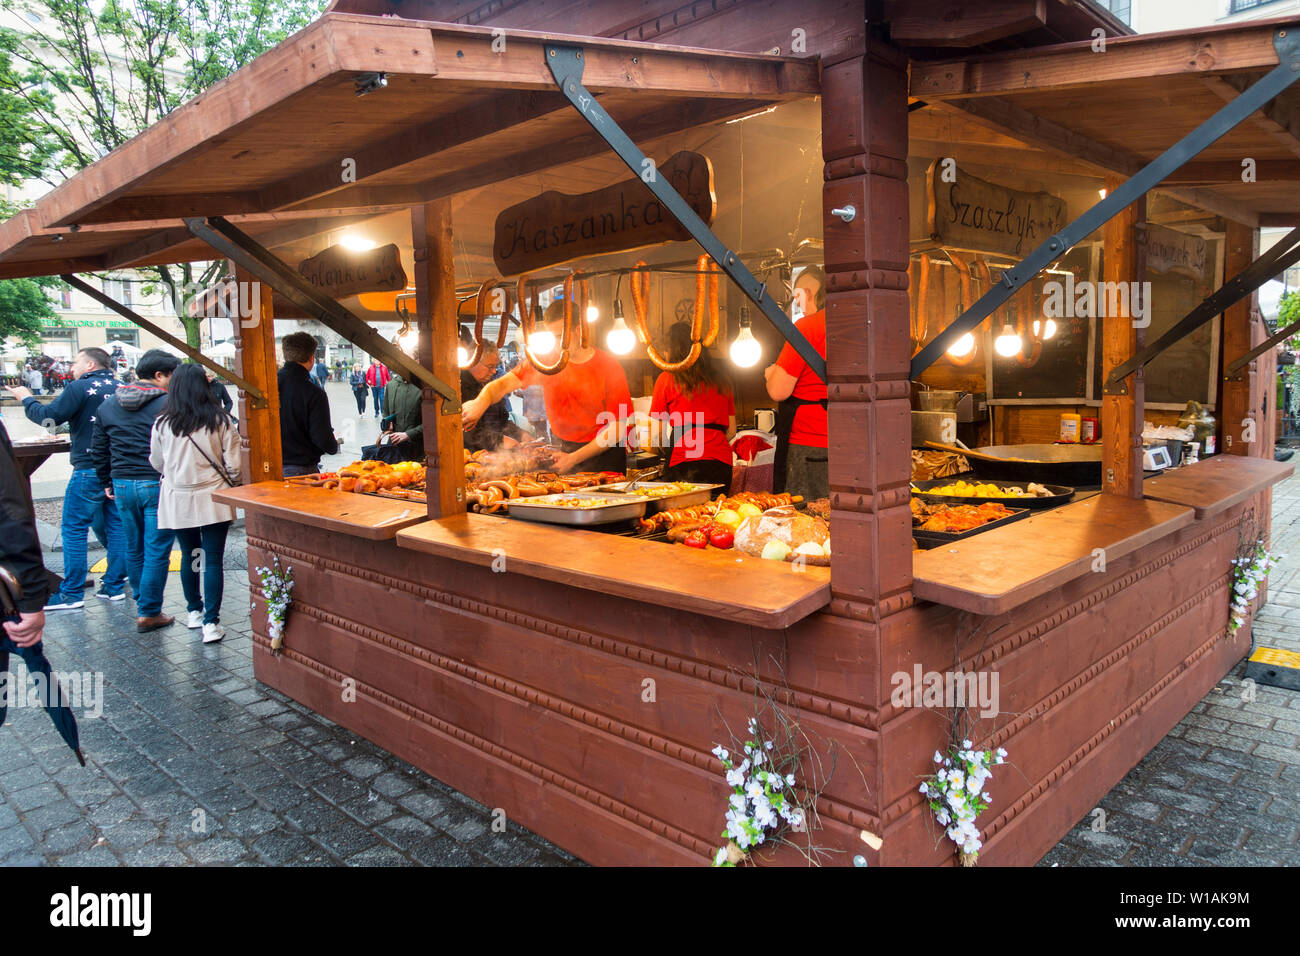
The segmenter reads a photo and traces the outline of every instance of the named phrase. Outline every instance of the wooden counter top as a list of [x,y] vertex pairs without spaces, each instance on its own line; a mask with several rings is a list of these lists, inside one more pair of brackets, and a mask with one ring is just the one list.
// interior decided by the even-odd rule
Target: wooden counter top
[[369,495],[345,493],[308,486],[291,485],[278,481],[268,481],[222,490],[213,494],[214,500],[250,511],[371,540],[393,539],[399,530],[427,519],[427,509],[423,503],[409,502]]
[[830,568],[809,566],[797,573],[785,562],[766,561],[734,551],[702,550],[570,528],[543,525],[470,513],[432,520],[401,531],[397,536],[397,545],[442,557],[487,566],[503,554],[509,571],[563,584],[777,630],[797,622],[830,602]]
[[1192,506],[1198,519],[1225,511],[1294,473],[1294,464],[1246,456],[1220,454],[1194,464],[1183,466],[1145,481],[1143,487],[1145,498]]
[[1148,499],[1136,500],[1100,494],[978,535],[966,541],[912,554],[915,597],[987,616],[1006,612],[1093,571],[1097,548],[1103,549],[1109,563],[1195,521],[1192,508]]

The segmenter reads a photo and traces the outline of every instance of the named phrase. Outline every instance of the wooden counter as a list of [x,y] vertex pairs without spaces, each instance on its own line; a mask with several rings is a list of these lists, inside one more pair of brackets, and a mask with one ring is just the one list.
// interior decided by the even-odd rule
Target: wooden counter
[[1093,571],[1099,548],[1110,563],[1195,521],[1191,507],[1150,500],[1136,500],[1101,494],[978,535],[966,541],[912,554],[915,597],[983,615],[1003,614]]
[[427,510],[423,503],[403,501],[371,495],[352,494],[318,488],[287,484],[279,481],[268,481],[223,490],[213,494],[214,500],[236,507],[278,518],[370,540],[390,540],[403,528],[427,519]]
[[1269,459],[1223,454],[1147,479],[1142,489],[1146,498],[1185,505],[1193,508],[1197,519],[1216,515],[1250,498],[1294,473],[1294,465]]
[[556,527],[471,513],[433,520],[404,529],[397,536],[398,546],[487,567],[503,556],[507,571],[581,588],[770,629],[783,629],[830,603],[830,568],[808,567],[797,573],[785,562],[767,561],[735,551],[702,550],[564,527]]

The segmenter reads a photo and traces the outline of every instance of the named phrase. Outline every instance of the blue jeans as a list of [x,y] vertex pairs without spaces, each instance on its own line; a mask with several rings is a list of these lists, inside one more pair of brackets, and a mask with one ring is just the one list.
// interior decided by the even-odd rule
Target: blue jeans
[[126,539],[127,571],[136,600],[139,617],[154,617],[161,614],[163,592],[169,568],[170,552],[174,534],[173,530],[157,528],[157,518],[160,484],[159,480],[114,480],[114,492]]
[[379,418],[382,412],[385,386],[371,386],[375,418]]
[[[182,555],[180,575],[188,612],[204,611],[204,624],[217,624],[219,620],[224,583],[223,565],[225,541],[232,522],[225,521],[192,528],[176,529],[175,534]],[[202,594],[199,587],[200,570],[202,571]]]
[[64,581],[59,593],[51,597],[51,603],[69,603],[83,600],[87,570],[87,535],[91,530],[107,550],[107,568],[102,581],[102,589],[108,595],[122,594],[126,580],[126,544],[116,504],[106,497],[93,468],[74,469],[65,493],[61,532],[64,561]]

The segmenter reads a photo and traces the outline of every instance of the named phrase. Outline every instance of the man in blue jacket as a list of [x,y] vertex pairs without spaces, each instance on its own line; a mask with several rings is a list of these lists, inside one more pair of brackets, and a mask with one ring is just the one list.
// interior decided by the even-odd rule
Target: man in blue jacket
[[107,568],[96,596],[104,600],[119,601],[125,599],[126,565],[125,540],[116,504],[107,498],[96,476],[91,446],[95,413],[103,400],[116,391],[117,383],[110,368],[111,359],[103,349],[91,347],[79,351],[71,368],[72,380],[54,401],[44,405],[26,388],[17,387],[6,389],[22,403],[26,416],[32,421],[48,427],[71,423],[70,458],[73,469],[65,494],[61,526],[65,578],[60,591],[50,596],[45,611],[64,611],[84,608],[88,533],[92,530],[107,550]]
[[171,625],[175,618],[161,612],[174,531],[158,527],[157,515],[161,477],[149,462],[153,423],[165,406],[169,381],[180,362],[175,356],[155,348],[144,353],[136,367],[137,381],[119,388],[113,396],[103,402],[97,412],[92,439],[93,457],[99,485],[117,503],[125,535],[127,572],[137,604],[137,631],[147,632]]

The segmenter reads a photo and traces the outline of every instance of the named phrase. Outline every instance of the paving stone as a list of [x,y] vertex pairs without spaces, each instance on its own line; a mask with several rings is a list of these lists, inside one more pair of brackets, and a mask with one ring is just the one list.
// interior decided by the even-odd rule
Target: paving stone
[[381,845],[377,845],[366,850],[348,857],[345,862],[348,866],[361,867],[408,867],[412,864],[410,859],[391,847]]
[[191,843],[186,846],[186,851],[198,864],[230,864],[249,856],[250,850],[237,840],[226,838],[210,837],[207,839]]
[[350,823],[350,818],[340,810],[323,801],[308,801],[296,807],[290,808],[284,812],[284,819],[303,832],[311,834],[328,831]]
[[378,845],[380,841],[369,829],[350,822],[313,834],[312,838],[336,856],[346,859]]
[[41,851],[50,854],[64,854],[90,848],[96,837],[94,829],[83,821],[77,820],[48,831],[42,835],[39,844]]
[[187,864],[190,860],[180,849],[173,845],[162,843],[154,843],[124,853],[124,860],[128,865],[153,867],[162,866],[178,866]]
[[281,865],[305,856],[318,849],[317,845],[303,835],[285,831],[264,834],[252,843],[252,849],[271,865]]
[[50,778],[43,770],[36,766],[30,764],[0,775],[0,791],[10,793],[49,782]]
[[36,841],[22,824],[18,824],[0,831],[0,858],[17,851],[25,851],[30,849]]
[[19,820],[15,810],[6,804],[0,803],[0,830],[19,824]]
[[112,847],[119,850],[134,849],[157,840],[162,836],[162,829],[157,823],[143,818],[137,818],[101,828],[103,835]]
[[[398,808],[393,804],[383,799],[374,791],[370,791],[366,796],[359,797],[341,806],[342,810],[363,824],[376,824],[388,819],[398,812]],[[369,799],[373,795],[376,799]]]
[[376,776],[386,769],[386,765],[384,761],[375,757],[359,756],[344,761],[341,765],[342,769],[352,776],[362,780],[367,780]]
[[279,819],[272,813],[260,808],[255,807],[249,809],[241,810],[226,816],[222,822],[225,827],[237,835],[243,837],[250,837],[259,835],[276,829],[281,825]]
[[403,814],[394,817],[377,825],[374,831],[401,849],[409,849],[413,844],[434,838],[435,832],[433,828],[412,816]]
[[1190,813],[1201,814],[1209,813],[1213,808],[1213,803],[1208,799],[1187,794],[1161,787],[1149,787],[1145,789],[1149,799],[1159,802],[1167,806],[1180,809]]
[[1129,841],[1112,833],[1094,831],[1089,828],[1076,827],[1067,835],[1066,840],[1081,848],[1085,855],[1099,854],[1104,856],[1118,858],[1130,849],[1131,845]]
[[408,793],[414,789],[414,784],[406,774],[398,772],[389,771],[381,774],[369,782],[370,788],[389,798],[396,798]]
[[56,865],[62,867],[119,867],[123,865],[107,846],[97,845],[86,850],[61,856],[55,860]]
[[1277,746],[1267,743],[1261,743],[1254,749],[1254,754],[1258,756],[1292,765],[1300,765],[1300,748]]
[[503,866],[519,866],[528,865],[540,857],[541,850],[518,835],[508,832],[496,833],[488,831],[468,843],[468,848],[495,864]]
[[56,787],[48,783],[28,787],[24,789],[9,793],[5,797],[6,802],[19,811],[25,812],[49,805],[63,799],[62,795]]
[[56,802],[24,814],[24,819],[29,828],[40,834],[78,819],[82,816],[80,810],[76,805],[65,799]]
[[1217,866],[1265,866],[1269,865],[1268,861],[1254,854],[1244,851],[1227,847],[1208,840],[1197,839],[1193,844],[1190,851],[1190,857],[1206,860]]
[[471,811],[462,806],[456,806],[432,821],[432,825],[459,842],[469,843],[490,831],[491,818]]
[[1165,809],[1158,805],[1146,800],[1135,798],[1125,798],[1117,801],[1117,808],[1130,815],[1149,821],[1157,821]]
[[1126,866],[1141,867],[1178,867],[1187,866],[1191,861],[1184,857],[1179,856],[1164,848],[1143,844],[1135,844],[1129,854],[1124,857],[1122,861]]
[[398,804],[422,819],[431,820],[445,812],[450,808],[452,800],[439,794],[424,791],[412,792],[400,798]]
[[426,866],[448,867],[481,866],[485,864],[484,858],[474,853],[466,847],[450,839],[443,837],[423,841],[410,848],[410,855],[420,863]]

